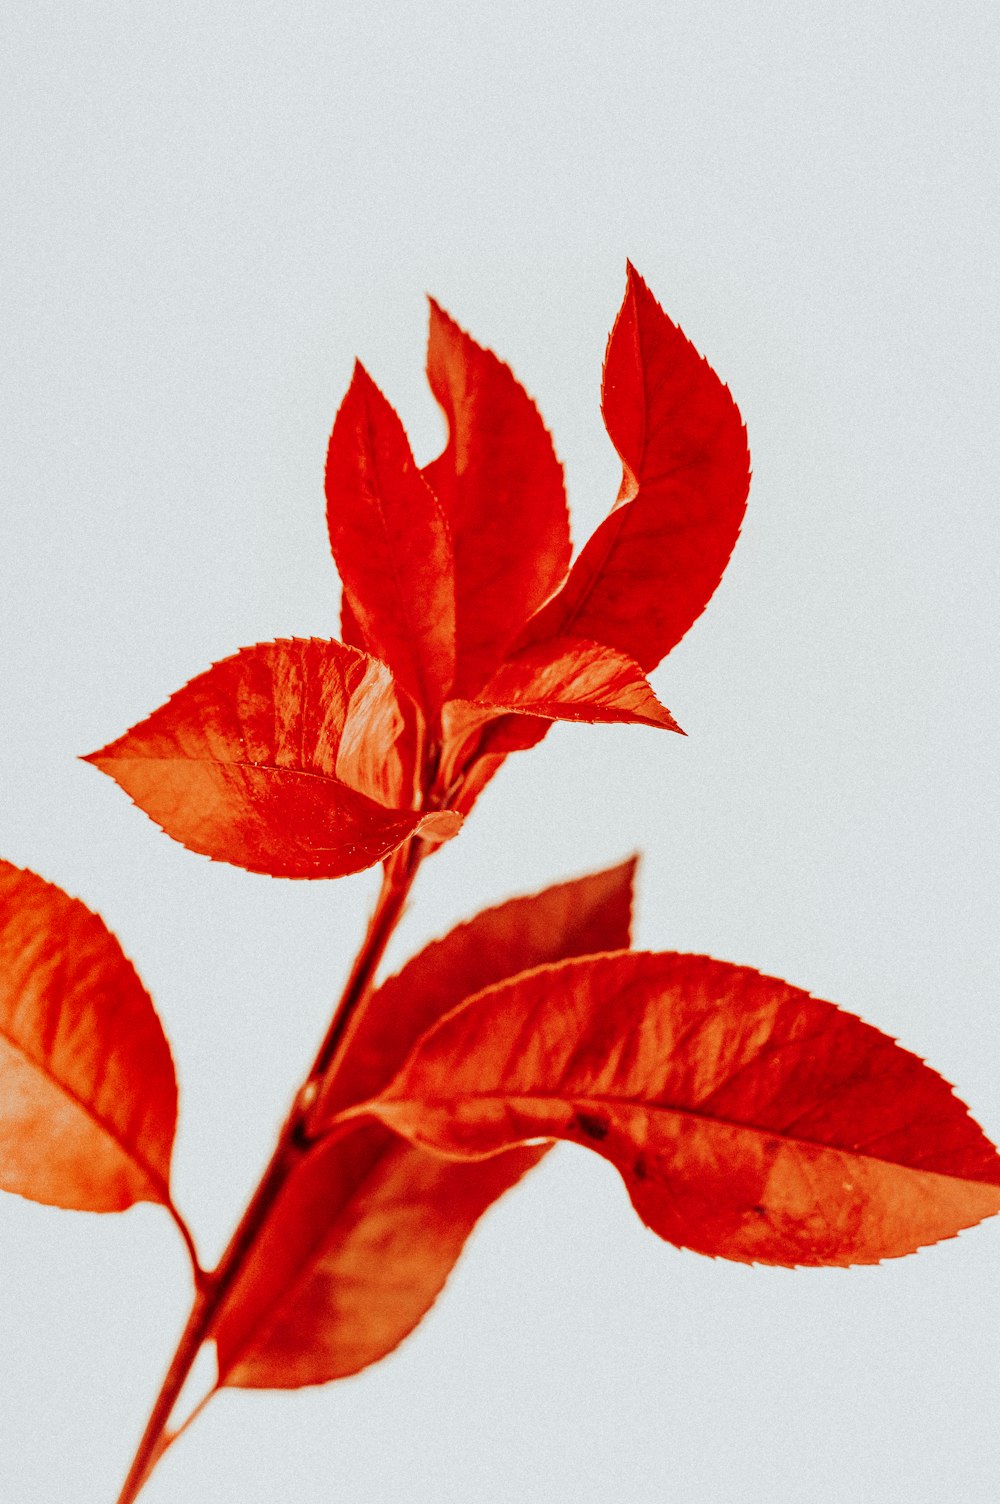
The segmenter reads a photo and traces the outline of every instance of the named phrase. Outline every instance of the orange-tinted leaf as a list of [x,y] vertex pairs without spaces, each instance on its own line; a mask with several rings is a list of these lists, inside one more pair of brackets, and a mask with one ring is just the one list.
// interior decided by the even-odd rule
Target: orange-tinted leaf
[[943,1079],[872,1026],[779,980],[702,956],[628,954],[565,961],[490,988],[449,1014],[419,1042],[406,1066],[372,1109],[383,1121],[419,1144],[451,1156],[487,1155],[540,1135],[570,1139],[598,1150],[619,1169],[638,1212],[652,1229],[676,1244],[738,1260],[792,1265],[868,1263],[914,1251],[1000,1210],[1000,1158]]
[[[473,1226],[486,1208],[539,1160],[546,1147],[519,1148],[489,1160],[488,1166],[452,1164],[405,1142],[378,1125],[366,1123],[319,1145],[295,1173],[270,1220],[259,1250],[227,1304],[216,1334],[224,1382],[251,1387],[284,1387],[323,1382],[353,1372],[385,1355],[411,1330],[434,1301]],[[618,866],[487,910],[422,951],[377,991],[346,1043],[344,1065],[325,1101],[330,1108],[358,1100],[386,1083],[406,1057],[415,1037],[474,990],[553,958],[628,946],[634,860]]]
[[505,662],[475,698],[475,704],[493,711],[504,710],[553,719],[590,722],[637,722],[676,731],[680,730],[670,713],[661,705],[637,663],[625,655],[601,644],[564,636],[535,644]]
[[324,1094],[324,1106],[332,1111],[380,1091],[404,1063],[414,1042],[445,1014],[474,993],[525,970],[566,958],[629,947],[635,862],[633,858],[621,864],[485,910],[426,947],[378,989],[346,1038],[341,1069]]
[[506,366],[493,353],[477,344],[432,300],[427,365],[430,386],[447,419],[449,434],[446,449],[423,472],[448,515],[455,551],[457,654],[456,695],[469,696],[479,689],[501,661],[509,644],[564,576],[571,552],[562,470],[535,405]]
[[454,1164],[416,1148],[375,1124],[367,1123],[320,1143],[292,1174],[255,1250],[222,1310],[216,1331],[220,1383],[243,1388],[290,1388],[322,1383],[354,1373],[389,1353],[410,1333],[433,1303],[481,1214],[539,1160],[545,1148],[518,1148],[493,1158],[487,1166]]
[[749,481],[749,459],[743,422],[726,386],[663,311],[635,270],[629,265],[626,295],[610,338],[604,370],[602,407],[607,430],[623,462],[623,481],[616,506],[584,547],[561,590],[527,628],[526,642],[567,633],[601,641],[631,656],[648,672],[671,650],[702,612],[718,584],[735,543],[744,513]]
[[452,685],[455,659],[454,568],[450,536],[442,507],[417,468],[399,417],[359,363],[337,415],[330,440],[326,468],[327,519],[332,549],[342,580],[352,636],[391,668],[400,683],[433,717]]
[[421,827],[422,816],[410,807],[414,801],[414,710],[381,663],[337,642],[295,639],[246,647],[195,678],[148,718],[87,760],[109,774],[166,832],[194,851],[258,872],[287,877],[335,877],[371,866]]
[[31,872],[0,861],[0,1187],[48,1205],[102,1212],[122,1210],[139,1201],[169,1203],[169,1166],[176,1119],[177,1095],[171,1055],[151,1000],[119,944],[98,917],[78,901]]

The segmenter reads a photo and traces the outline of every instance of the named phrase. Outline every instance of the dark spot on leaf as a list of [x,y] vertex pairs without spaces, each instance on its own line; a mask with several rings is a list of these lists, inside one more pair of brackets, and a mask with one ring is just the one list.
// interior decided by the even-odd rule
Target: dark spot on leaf
[[641,1181],[648,1178],[649,1172],[645,1157],[640,1154],[633,1163],[633,1172],[636,1178]]
[[760,1216],[767,1216],[767,1210],[765,1206],[761,1204],[755,1204],[752,1208],[753,1211]]
[[596,1141],[602,1141],[607,1137],[609,1130],[607,1122],[599,1116],[578,1111],[575,1116],[575,1126],[586,1136]]

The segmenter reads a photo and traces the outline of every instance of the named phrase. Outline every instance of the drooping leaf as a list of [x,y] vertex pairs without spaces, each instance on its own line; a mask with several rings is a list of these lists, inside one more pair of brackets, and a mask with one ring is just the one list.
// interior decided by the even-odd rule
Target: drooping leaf
[[114,936],[85,905],[31,872],[0,860],[0,1187],[34,1200],[66,1208],[103,1212],[122,1210],[141,1200],[170,1205],[168,1183],[178,1095],[170,1052],[150,998]]
[[344,586],[344,606],[351,616],[351,632],[372,654],[387,663],[400,683],[433,718],[452,685],[455,661],[455,615],[454,564],[448,527],[441,505],[417,469],[400,418],[359,363],[337,416],[329,444],[326,471],[327,518],[331,546]]
[[425,818],[411,807],[414,801],[415,712],[385,666],[353,648],[319,639],[295,639],[246,647],[195,678],[143,722],[86,759],[111,776],[165,831],[190,849],[253,871],[288,877],[335,877],[371,866],[420,828]]
[[641,1216],[653,1230],[676,1244],[732,1259],[791,1265],[868,1263],[914,1251],[1000,1210],[1000,1157],[944,1081],[915,1056],[860,1020],[779,980],[703,956],[628,954],[565,961],[488,989],[449,1014],[420,1041],[399,1076],[371,1107],[381,1120],[419,1145],[453,1156],[485,1156],[538,1136],[570,1139],[595,1149],[616,1165]]
[[475,698],[475,704],[492,711],[502,710],[561,720],[591,722],[638,722],[675,731],[680,730],[669,711],[662,706],[635,661],[611,648],[581,639],[565,637],[534,644],[505,662]]
[[470,338],[438,305],[431,300],[427,371],[430,385],[448,423],[446,450],[423,471],[449,518],[455,554],[457,649],[456,696],[474,695],[498,665],[524,624],[562,580],[569,562],[570,541],[562,471],[537,408],[505,364]]
[[290,1388],[323,1383],[353,1374],[391,1352],[421,1320],[438,1295],[475,1224],[490,1205],[536,1163],[545,1150],[519,1148],[494,1157],[487,1166],[454,1164],[410,1145],[378,1125],[366,1123],[317,1145],[291,1175],[254,1252],[221,1312],[215,1333],[221,1385],[246,1388]]
[[[357,1371],[394,1348],[430,1308],[479,1216],[545,1154],[546,1146],[515,1149],[482,1165],[451,1164],[400,1139],[377,1124],[363,1123],[317,1146],[294,1173],[272,1216],[259,1249],[223,1311],[217,1331],[221,1378],[227,1384],[248,1387],[286,1387],[323,1382]],[[423,950],[378,990],[345,1043],[344,1062],[322,1104],[331,1111],[385,1085],[406,1057],[415,1037],[474,990],[554,958],[628,946],[635,861],[486,910]]]
[[565,634],[595,639],[630,655],[648,672],[672,649],[702,612],[718,584],[740,531],[749,483],[749,459],[743,422],[727,388],[665,313],[634,269],[629,265],[626,295],[610,338],[604,370],[602,406],[606,428],[623,462],[623,479],[617,503],[578,556],[563,587],[529,624],[524,642]]

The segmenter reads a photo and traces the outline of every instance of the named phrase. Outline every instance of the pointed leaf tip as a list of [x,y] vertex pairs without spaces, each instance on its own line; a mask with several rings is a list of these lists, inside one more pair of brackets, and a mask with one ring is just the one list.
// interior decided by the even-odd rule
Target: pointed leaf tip
[[457,660],[454,694],[465,697],[479,689],[500,662],[525,623],[563,578],[570,556],[569,529],[562,470],[537,407],[506,364],[474,339],[431,297],[427,357],[427,378],[448,426],[446,449],[422,472],[446,511],[455,552]]
[[740,532],[749,486],[749,457],[743,421],[727,387],[662,308],[630,261],[625,294],[609,340],[602,381],[602,412],[608,433],[622,462],[622,481],[616,505],[582,550],[562,587],[526,627],[521,646],[563,633],[596,639],[634,658],[645,671],[655,667],[686,633],[713,595]]
[[347,634],[383,661],[432,720],[451,687],[455,666],[454,566],[451,540],[441,504],[417,468],[399,416],[358,361],[350,386],[338,412],[329,443],[325,479],[329,541],[344,588],[344,621]]

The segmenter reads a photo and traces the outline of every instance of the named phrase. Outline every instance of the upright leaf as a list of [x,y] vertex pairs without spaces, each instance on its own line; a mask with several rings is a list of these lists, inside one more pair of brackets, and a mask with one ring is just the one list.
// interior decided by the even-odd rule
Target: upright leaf
[[744,513],[749,481],[749,459],[743,422],[727,388],[664,312],[635,270],[629,265],[626,295],[610,338],[604,370],[602,406],[606,427],[623,463],[623,478],[616,506],[584,547],[563,587],[527,627],[524,642],[565,634],[595,639],[631,656],[648,672],[672,649],[702,612],[718,584],[735,543]]
[[332,550],[342,579],[349,633],[389,666],[399,682],[433,718],[453,683],[455,660],[455,614],[454,569],[451,541],[442,507],[417,468],[400,419],[359,363],[333,426],[326,466],[327,519]]
[[676,1244],[732,1259],[781,1264],[865,1264],[914,1251],[1000,1210],[1000,1157],[940,1076],[875,1028],[787,984],[751,970],[697,956],[626,954],[564,961],[487,989],[447,1016],[418,1043],[404,1069],[370,1109],[384,1122],[414,1142],[450,1156],[483,1157],[539,1136],[570,1139],[597,1150],[619,1169],[638,1212],[652,1229]]
[[33,873],[0,861],[0,1187],[49,1205],[100,1212],[122,1210],[141,1200],[170,1204],[168,1182],[178,1100],[171,1055],[151,1000],[116,939],[89,908]]
[[425,818],[414,809],[415,712],[382,664],[351,647],[317,639],[295,639],[247,647],[196,677],[146,720],[86,759],[115,779],[145,812],[188,849],[258,872],[287,877],[335,877],[371,866],[420,828]]
[[437,304],[431,301],[427,370],[429,383],[449,425],[446,449],[423,472],[447,512],[454,544],[458,665],[454,693],[465,697],[475,693],[497,666],[526,621],[563,579],[571,553],[562,471],[537,408],[505,364],[470,338]]
[[[492,1158],[486,1166],[449,1163],[396,1137],[378,1124],[364,1122],[321,1142],[295,1171],[266,1228],[257,1257],[248,1264],[221,1315],[216,1333],[222,1382],[242,1387],[286,1387],[323,1382],[352,1373],[385,1355],[405,1337],[432,1304],[480,1215],[544,1155],[545,1146],[518,1148]],[[634,860],[486,911],[423,950],[377,991],[346,1044],[343,1066],[324,1102],[329,1111],[384,1086],[405,1058],[415,1037],[474,990],[545,960],[628,945]]]

